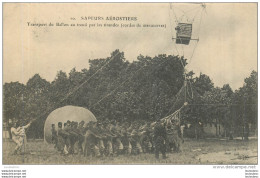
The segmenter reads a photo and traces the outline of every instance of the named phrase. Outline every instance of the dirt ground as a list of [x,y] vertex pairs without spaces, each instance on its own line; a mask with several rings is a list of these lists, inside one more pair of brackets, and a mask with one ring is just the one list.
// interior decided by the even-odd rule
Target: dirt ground
[[93,157],[84,157],[81,155],[61,155],[55,150],[53,145],[46,144],[42,141],[28,141],[27,150],[24,155],[12,155],[15,145],[12,141],[3,141],[3,164],[57,164],[61,165],[66,164],[113,164],[111,165],[120,164],[168,164],[175,165],[186,164],[188,165],[193,164],[197,165],[202,164],[257,164],[257,139],[247,141],[237,140],[231,140],[233,141],[214,139],[194,140],[186,139],[182,147],[182,153],[167,153],[167,159],[155,159],[154,154],[150,154],[130,155],[131,156],[122,155],[114,157],[103,157],[99,158]]

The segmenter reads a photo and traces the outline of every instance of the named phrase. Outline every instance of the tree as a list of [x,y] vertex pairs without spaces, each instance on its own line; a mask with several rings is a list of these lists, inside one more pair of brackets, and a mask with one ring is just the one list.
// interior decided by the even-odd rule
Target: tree
[[5,83],[3,87],[3,121],[6,122],[10,119],[14,122],[20,119],[21,119],[21,108],[24,108],[24,104],[23,99],[26,87],[25,86],[25,85],[18,82],[12,82],[10,83]]
[[235,115],[235,121],[234,121],[238,127],[237,128],[236,132],[240,133],[242,129],[242,137],[246,140],[248,140],[250,129],[249,125],[251,125],[251,128],[256,134],[257,130],[257,114],[258,110],[257,106],[258,102],[257,97],[258,97],[257,92],[257,73],[256,71],[252,71],[250,76],[244,80],[244,86],[235,91],[235,93],[233,97],[233,101],[232,101],[235,106],[233,109],[236,114]]
[[210,91],[214,86],[213,82],[211,80],[207,75],[200,73],[200,76],[195,78],[194,82],[194,86],[196,87],[197,92],[201,95],[203,95],[206,91]]
[[35,74],[32,78],[29,79],[26,85],[26,96],[24,99],[25,103],[26,103],[25,107],[24,118],[27,118],[27,120],[36,119],[28,130],[28,134],[29,138],[42,138],[43,136],[43,131],[44,127],[43,123],[42,123],[48,114],[48,110],[50,105],[49,95],[50,91],[50,83],[44,79],[41,78],[39,74]]
[[52,82],[50,87],[49,98],[52,104],[52,105],[49,106],[50,110],[53,110],[59,107],[66,105],[67,99],[69,97],[70,83],[70,82],[68,78],[66,73],[62,71],[59,71],[56,76],[56,77],[53,82]]
[[[204,107],[205,107],[205,111],[204,113],[206,117],[207,123],[215,123],[217,127],[217,124],[221,124],[224,126],[225,130],[230,129],[231,126],[230,109],[232,103],[231,102],[231,98],[232,92],[231,94],[229,93],[230,91],[228,87],[224,85],[224,87],[222,88],[218,88],[218,87],[210,89],[212,90],[204,93],[203,99],[206,104]],[[218,131],[216,129],[216,135],[219,135]]]
[[79,72],[74,68],[70,71],[68,75],[62,71],[58,71],[56,77],[51,83],[41,78],[39,74],[35,74],[25,85],[16,82],[4,84],[4,119],[21,118],[38,118],[35,124],[37,125],[36,130],[29,130],[35,133],[36,137],[42,137],[44,121],[51,112],[57,108],[67,105],[74,105],[89,108],[99,120],[107,119],[126,120],[148,120],[152,121],[167,116],[182,107],[185,101],[189,103],[181,112],[182,118],[187,121],[197,124],[198,122],[207,123],[211,123],[215,120],[224,125],[228,128],[235,124],[242,126],[249,124],[257,126],[257,72],[253,71],[249,77],[245,79],[245,85],[233,93],[229,84],[225,84],[222,88],[215,87],[209,76],[201,73],[198,77],[194,77],[194,71],[187,72],[185,83],[184,66],[188,64],[183,57],[161,54],[154,57],[139,55],[135,61],[131,62],[125,61],[124,52],[115,49],[108,58],[94,59],[89,60],[89,69],[83,69]]
[[50,83],[46,81],[47,80],[41,78],[39,74],[35,74],[32,78],[29,79],[26,85],[26,97],[24,98],[26,103],[26,112],[24,117],[36,118],[40,116],[44,112],[45,112],[49,105],[49,98],[48,96],[50,88]]

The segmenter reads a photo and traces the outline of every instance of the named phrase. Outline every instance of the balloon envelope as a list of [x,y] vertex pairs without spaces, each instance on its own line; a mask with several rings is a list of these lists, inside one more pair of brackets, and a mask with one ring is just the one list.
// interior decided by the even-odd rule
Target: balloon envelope
[[72,106],[65,106],[55,110],[50,113],[45,122],[44,129],[44,139],[47,143],[51,143],[51,139],[52,135],[51,130],[52,124],[55,124],[55,128],[57,131],[58,126],[58,122],[62,122],[62,125],[69,120],[72,121],[78,122],[85,121],[85,124],[91,121],[97,122],[95,121],[97,121],[95,117],[92,112],[91,112],[87,109],[82,107]]

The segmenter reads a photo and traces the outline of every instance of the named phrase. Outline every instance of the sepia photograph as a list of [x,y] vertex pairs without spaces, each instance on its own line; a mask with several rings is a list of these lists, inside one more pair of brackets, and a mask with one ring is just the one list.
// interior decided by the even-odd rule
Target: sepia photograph
[[257,62],[258,48],[257,44],[258,34],[258,6],[257,2],[247,3],[212,3],[208,2],[164,3],[6,3],[2,4],[3,75],[2,100],[2,165],[9,165],[217,165],[258,165],[258,79]]

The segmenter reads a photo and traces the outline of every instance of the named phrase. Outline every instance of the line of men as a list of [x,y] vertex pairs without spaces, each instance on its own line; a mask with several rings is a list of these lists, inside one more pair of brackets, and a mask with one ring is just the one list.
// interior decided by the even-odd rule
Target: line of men
[[63,154],[73,154],[77,153],[86,156],[94,156],[98,157],[105,156],[114,156],[124,154],[128,155],[132,154],[149,153],[155,153],[156,158],[159,158],[159,153],[162,153],[163,158],[166,158],[166,151],[171,152],[173,151],[180,152],[183,138],[180,125],[181,124],[169,121],[163,121],[159,119],[155,122],[150,122],[144,123],[136,121],[134,122],[126,122],[110,121],[106,120],[102,122],[90,122],[86,124],[83,120],[79,123],[72,121],[72,122],[68,120],[63,126],[61,122],[58,123],[58,130],[56,131],[54,123],[52,126],[52,141],[55,145],[55,148]]

